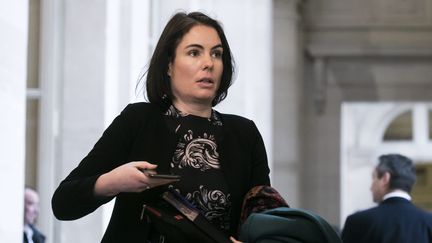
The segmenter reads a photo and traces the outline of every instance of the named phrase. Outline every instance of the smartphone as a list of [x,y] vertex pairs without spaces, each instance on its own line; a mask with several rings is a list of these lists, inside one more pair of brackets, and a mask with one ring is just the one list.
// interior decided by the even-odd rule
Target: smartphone
[[147,174],[147,176],[149,176],[151,178],[170,179],[180,179],[181,177],[180,175],[170,174],[149,174],[151,173]]
[[151,178],[166,179],[180,179],[181,177],[180,175],[170,174],[159,174],[155,172],[157,171],[152,170],[140,169],[145,175]]

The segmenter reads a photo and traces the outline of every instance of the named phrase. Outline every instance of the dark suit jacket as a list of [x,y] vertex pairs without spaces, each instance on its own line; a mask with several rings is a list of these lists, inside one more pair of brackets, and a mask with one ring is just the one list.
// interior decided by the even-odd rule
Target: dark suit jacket
[[[167,171],[178,141],[176,135],[168,130],[163,118],[163,111],[154,105],[146,103],[129,104],[107,129],[91,151],[71,173],[61,183],[53,195],[52,202],[53,212],[58,219],[65,220],[71,220],[80,218],[92,212],[113,198],[98,198],[93,195],[94,184],[99,176],[127,162],[145,160],[158,165],[158,170]],[[235,235],[240,214],[242,199],[249,189],[257,185],[269,185],[269,170],[263,141],[258,130],[252,121],[241,117],[232,115],[220,114],[223,125],[221,138],[218,142],[218,149],[221,168],[227,182],[231,195],[232,208],[231,213],[231,234]],[[148,228],[146,223],[139,219],[143,204],[153,199],[161,192],[162,188],[154,188],[140,193],[122,193],[116,196],[116,201],[109,225],[101,242],[145,242],[144,229]]]
[[350,215],[347,219],[342,234],[342,239],[344,243],[432,243],[432,214],[426,212],[418,208],[409,201],[403,198],[397,197],[392,197],[382,202],[376,207]]
[[[32,239],[34,243],[45,243],[45,236],[32,225],[30,225],[30,227],[33,231],[33,235]],[[24,243],[28,243],[27,237],[26,236],[24,232],[24,236],[23,241]]]

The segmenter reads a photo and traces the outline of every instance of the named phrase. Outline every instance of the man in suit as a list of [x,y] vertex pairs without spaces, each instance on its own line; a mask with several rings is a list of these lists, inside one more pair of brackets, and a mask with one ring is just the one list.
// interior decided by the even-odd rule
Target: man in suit
[[342,239],[344,243],[428,243],[432,242],[432,214],[424,211],[418,208],[411,202],[411,198],[409,194],[416,180],[415,169],[411,160],[404,156],[397,154],[388,154],[379,157],[379,163],[373,172],[373,179],[371,187],[374,202],[379,203],[379,205],[370,209],[352,214],[347,219],[342,234]]
[[45,243],[45,237],[42,233],[38,231],[34,225],[39,212],[39,197],[36,191],[30,188],[25,188],[24,195],[24,232],[23,243]]

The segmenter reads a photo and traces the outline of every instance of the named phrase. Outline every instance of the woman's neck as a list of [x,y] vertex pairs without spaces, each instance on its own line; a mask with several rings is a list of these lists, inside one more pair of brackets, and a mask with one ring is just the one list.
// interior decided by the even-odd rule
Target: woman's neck
[[211,117],[212,107],[208,105],[202,104],[189,104],[181,102],[176,102],[174,101],[173,103],[174,107],[180,111],[181,111],[182,114],[188,114],[197,116],[202,117],[209,118]]

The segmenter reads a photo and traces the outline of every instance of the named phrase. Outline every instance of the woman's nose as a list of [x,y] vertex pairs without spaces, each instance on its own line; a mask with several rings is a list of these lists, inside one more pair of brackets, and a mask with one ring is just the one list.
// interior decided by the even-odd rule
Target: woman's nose
[[213,69],[214,61],[212,56],[210,55],[205,55],[203,58],[203,70],[208,70],[208,69],[212,70]]

